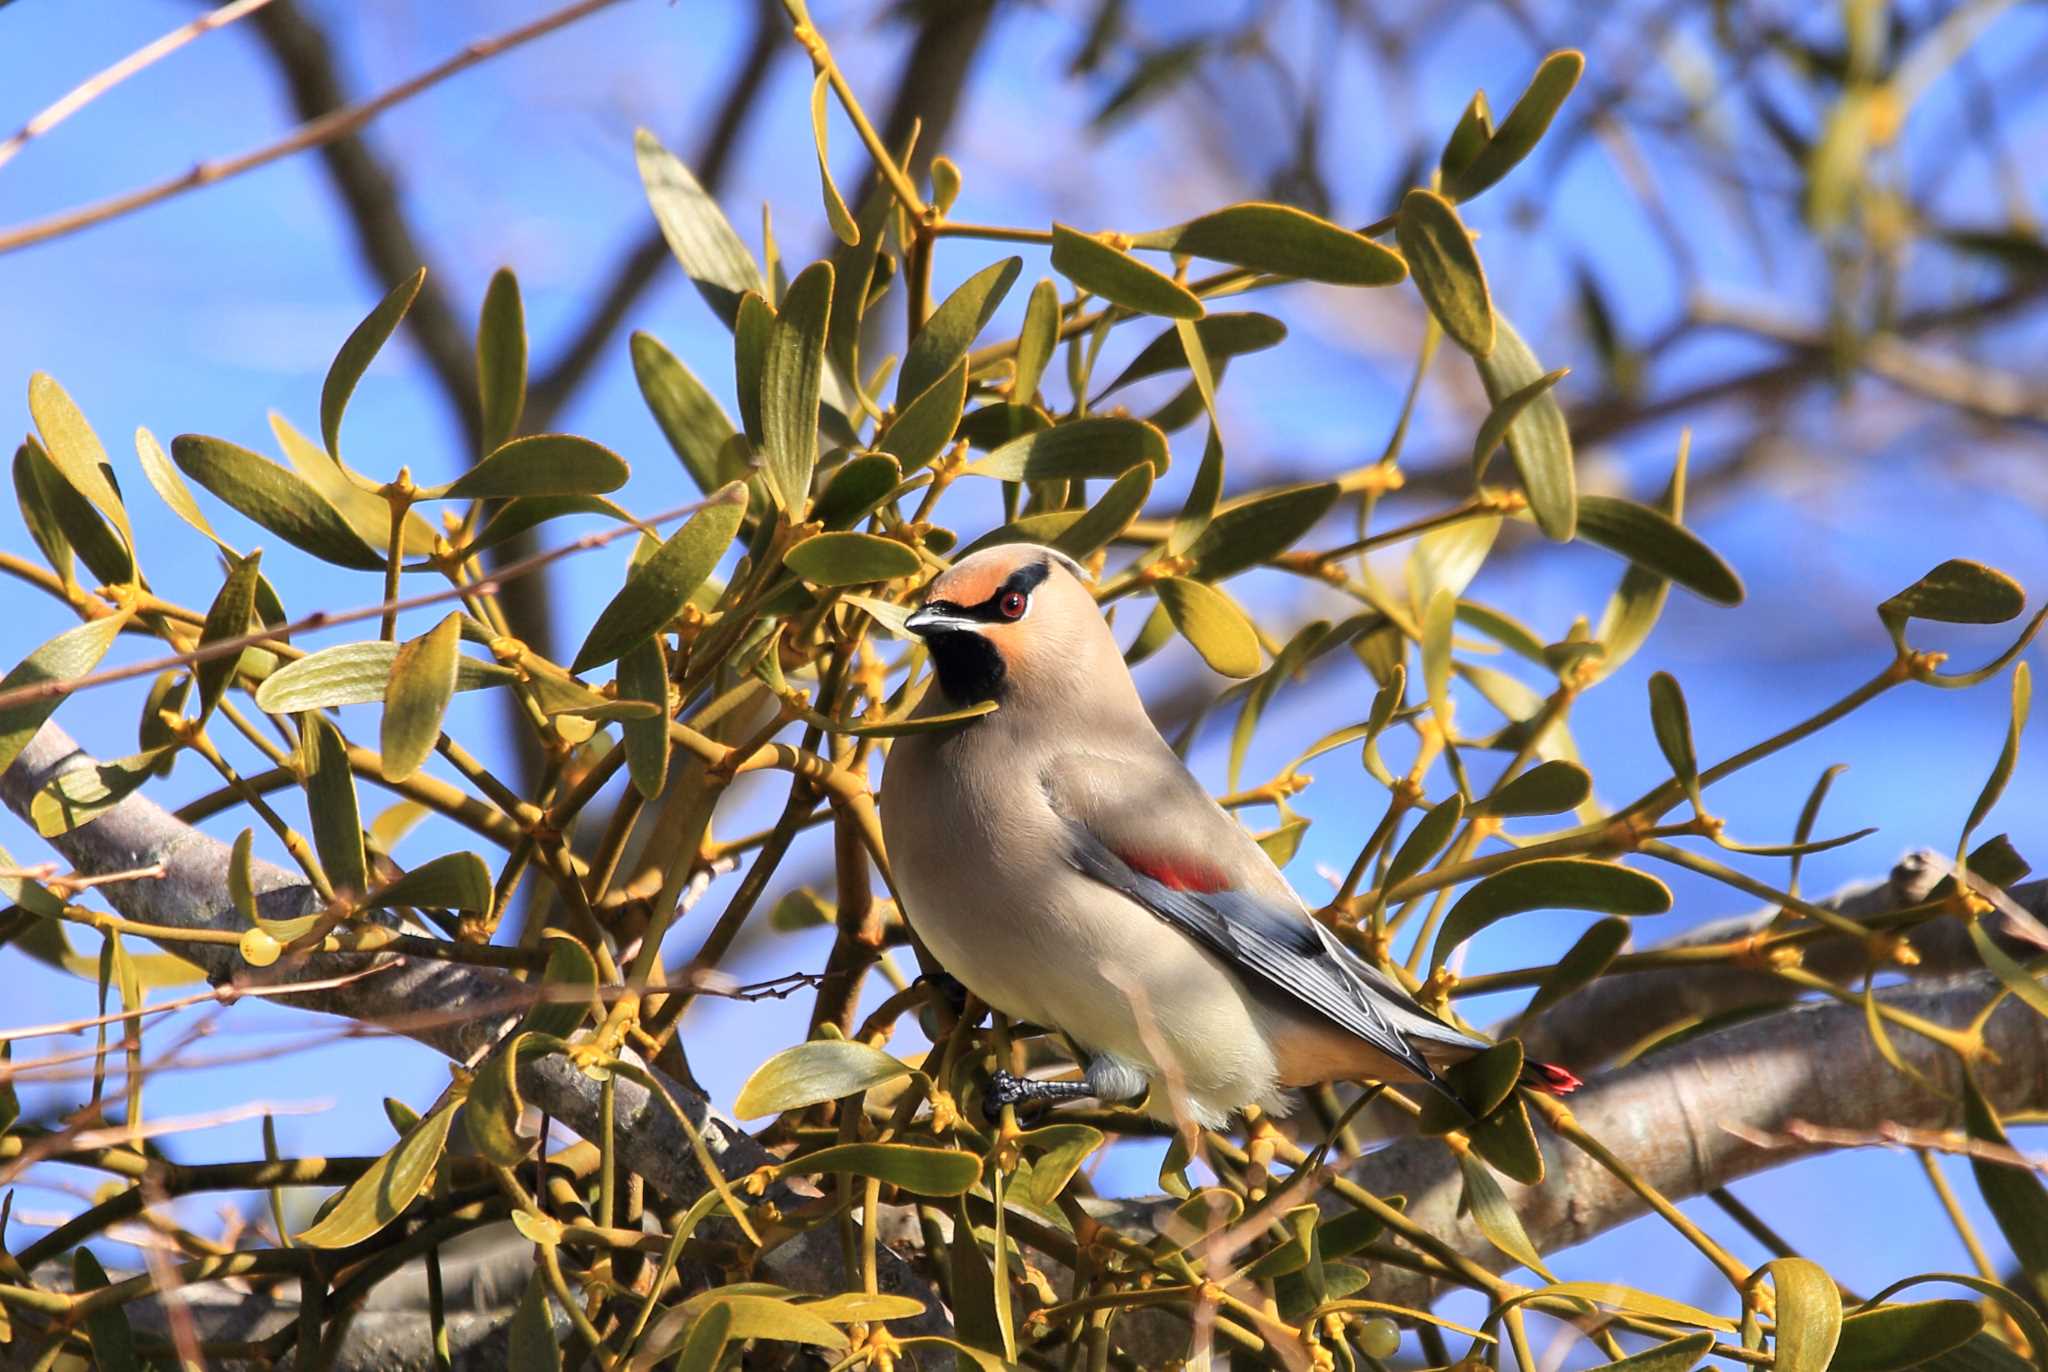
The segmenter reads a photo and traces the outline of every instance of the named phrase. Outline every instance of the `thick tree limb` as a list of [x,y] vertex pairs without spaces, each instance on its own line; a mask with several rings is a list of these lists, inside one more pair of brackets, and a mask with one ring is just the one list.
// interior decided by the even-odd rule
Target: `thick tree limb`
[[[1726,965],[1652,969],[1608,975],[1581,989],[1530,1023],[1512,1026],[1531,1055],[1587,1072],[1661,1030],[1742,1007],[1788,1004],[1801,996],[1800,987],[1768,972]],[[1947,871],[1932,853],[1915,853],[1902,860],[1885,881],[1856,887],[1819,903],[1861,923],[1923,900]],[[1936,918],[1913,929],[1908,937],[1921,962],[1912,970],[1921,977],[1978,968],[1982,965],[1960,920]],[[1867,948],[1847,935],[1822,938],[1806,946],[1803,964],[1812,971],[1835,978],[1853,977],[1867,964]],[[1775,909],[1701,924],[1658,947],[1674,948],[1737,940],[1762,932],[1778,917]],[[2010,898],[2037,917],[2048,915],[2048,882],[2034,881],[2012,888]],[[2003,924],[2003,916],[1993,915],[1993,929]]]
[[[1864,1132],[1887,1122],[1914,1127],[1960,1127],[1960,1106],[1955,1097],[1932,1094],[1886,1063],[1871,1040],[1861,1009],[1826,1001],[1789,1008],[1666,1050],[1592,1082],[1569,1101],[1578,1123],[1671,1200],[1681,1200],[1826,1149],[1815,1143],[1763,1148],[1730,1130],[1779,1135],[1793,1121]],[[1544,1253],[1571,1246],[1649,1213],[1647,1203],[1597,1163],[1536,1122],[1548,1176],[1534,1189],[1500,1179],[1534,1245]],[[1351,1179],[1377,1195],[1405,1195],[1407,1216],[1490,1271],[1504,1272],[1516,1265],[1488,1242],[1469,1217],[1457,1213],[1464,1184],[1454,1155],[1435,1139],[1409,1137],[1372,1152],[1351,1168]],[[2048,1020],[2009,997],[1985,1026],[1986,1042],[1997,1058],[1976,1064],[1977,1081],[2000,1112],[2048,1108]],[[2000,988],[1989,973],[1974,973],[1936,984],[1896,987],[1881,996],[1886,1003],[1951,1028],[1967,1024]],[[1892,1040],[1904,1059],[1947,1093],[1959,1091],[1961,1065],[1948,1049],[1895,1029]],[[1401,1304],[1426,1304],[1436,1293],[1427,1279],[1405,1269],[1381,1265],[1372,1275],[1373,1298]],[[1147,1362],[1185,1352],[1185,1327],[1163,1321],[1133,1326],[1142,1344],[1131,1349]],[[1173,1202],[1157,1199],[1123,1204],[1097,1216],[1108,1223],[1143,1229],[1171,1214]]]
[[[92,821],[52,842],[82,872],[116,871],[163,863],[162,880],[122,882],[102,889],[116,909],[131,919],[194,929],[237,929],[241,926],[227,895],[228,846],[182,823],[148,798],[136,793]],[[525,984],[492,969],[394,956],[383,974],[279,1000],[309,1010],[393,1028],[456,1061],[469,1061],[491,1046],[526,998]],[[679,1205],[688,1204],[707,1189],[689,1140],[672,1114],[643,1088],[621,1077],[616,1084],[616,1133],[620,1162]],[[518,1082],[526,1100],[588,1138],[598,1138],[600,1086],[559,1055],[525,1063]],[[860,1282],[843,1268],[837,1234],[828,1227],[804,1233],[765,1254],[759,1266],[770,1279],[798,1290],[846,1290]],[[0,799],[22,816],[39,788],[61,773],[95,765],[59,726],[47,723],[0,779]],[[738,1178],[776,1160],[700,1095],[669,1082],[669,1093],[689,1115],[724,1174]],[[312,891],[295,873],[258,861],[252,869],[253,886],[268,917],[290,919],[318,907]],[[884,1249],[880,1285],[924,1300],[928,1313],[920,1323],[937,1333],[945,1322],[937,1296],[906,1262]],[[232,945],[180,944],[174,950],[201,965],[216,984],[252,974]],[[331,954],[305,958],[288,975],[307,980],[330,978],[364,967],[362,956]],[[778,1202],[793,1207],[801,1198],[785,1190]]]

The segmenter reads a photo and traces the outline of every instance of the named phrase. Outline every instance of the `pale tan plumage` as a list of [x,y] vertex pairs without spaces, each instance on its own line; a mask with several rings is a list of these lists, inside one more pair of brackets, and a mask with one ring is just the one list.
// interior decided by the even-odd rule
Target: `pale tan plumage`
[[1248,833],[1215,803],[1156,731],[1090,591],[1066,560],[1036,545],[1006,545],[971,555],[935,581],[912,625],[930,644],[939,677],[920,708],[932,714],[993,696],[997,711],[951,729],[898,739],[886,762],[880,800],[886,841],[911,927],[952,975],[1006,1016],[1060,1030],[1088,1055],[1091,1093],[1116,1100],[1151,1092],[1155,1110],[1179,1102],[1197,1122],[1215,1127],[1246,1104],[1285,1109],[1287,1087],[1348,1078],[1417,1082],[1486,1045],[1424,1013],[1398,986],[1333,943]]

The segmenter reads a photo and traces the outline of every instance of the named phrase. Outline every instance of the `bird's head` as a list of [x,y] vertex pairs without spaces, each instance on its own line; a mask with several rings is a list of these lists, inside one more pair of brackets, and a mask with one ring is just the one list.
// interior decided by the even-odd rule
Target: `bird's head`
[[908,618],[905,626],[927,642],[941,691],[950,705],[960,707],[995,698],[1007,709],[1081,700],[1129,679],[1119,651],[1087,585],[1084,571],[1069,556],[1044,546],[1020,543],[995,546],[965,557],[929,585],[923,605]]

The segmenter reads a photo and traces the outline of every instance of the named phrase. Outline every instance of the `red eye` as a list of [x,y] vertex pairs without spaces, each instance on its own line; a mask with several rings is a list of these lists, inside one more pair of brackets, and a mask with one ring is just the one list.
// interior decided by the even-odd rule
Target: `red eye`
[[1012,590],[1004,594],[998,603],[999,612],[1007,619],[1014,620],[1021,618],[1027,609],[1028,601],[1026,594],[1020,591]]

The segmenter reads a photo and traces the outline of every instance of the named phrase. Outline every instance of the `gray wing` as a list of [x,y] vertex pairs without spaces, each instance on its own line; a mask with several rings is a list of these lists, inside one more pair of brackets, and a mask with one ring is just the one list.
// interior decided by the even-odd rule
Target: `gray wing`
[[1396,984],[1356,956],[1306,912],[1262,895],[1231,889],[1200,891],[1169,884],[1134,867],[1085,825],[1069,818],[1069,863],[1084,874],[1128,896],[1223,959],[1230,966],[1330,1021],[1416,1073],[1423,1081],[1445,1089],[1412,1040],[1419,1039],[1477,1050],[1487,1045],[1428,1015]]

